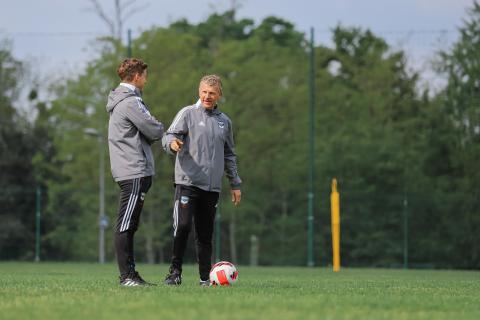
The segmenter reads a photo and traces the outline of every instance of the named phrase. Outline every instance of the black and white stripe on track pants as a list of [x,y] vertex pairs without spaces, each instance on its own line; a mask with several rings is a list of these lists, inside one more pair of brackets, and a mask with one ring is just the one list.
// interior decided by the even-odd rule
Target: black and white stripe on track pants
[[141,213],[143,206],[145,196],[152,184],[152,176],[120,181],[118,183],[121,189],[119,208],[115,232],[121,233],[129,230],[135,232],[138,228]]

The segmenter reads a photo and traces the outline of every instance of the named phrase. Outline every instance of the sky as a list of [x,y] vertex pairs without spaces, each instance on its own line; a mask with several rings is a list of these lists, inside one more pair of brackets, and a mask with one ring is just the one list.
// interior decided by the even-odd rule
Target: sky
[[[315,44],[331,46],[331,29],[340,24],[344,26],[368,28],[377,35],[383,37],[395,49],[404,49],[409,58],[411,68],[421,73],[422,81],[434,85],[441,86],[441,79],[431,71],[430,60],[439,49],[448,49],[458,38],[458,30],[473,0],[276,0],[238,0],[237,18],[251,18],[258,24],[267,16],[277,16],[294,24],[297,30],[307,33],[313,27],[315,31]],[[46,79],[53,78],[55,74],[74,74],[80,72],[88,60],[96,56],[96,52],[91,44],[94,38],[110,33],[108,27],[91,9],[92,5],[90,0],[0,0],[0,39],[8,39],[12,41],[13,53],[17,59],[29,61],[33,72]],[[131,29],[133,38],[143,30],[156,26],[165,26],[181,18],[185,18],[191,23],[197,23],[204,20],[213,12],[223,12],[231,7],[232,0],[136,0],[132,6],[143,8],[125,21],[125,27]],[[105,11],[113,13],[114,0],[99,0]]]

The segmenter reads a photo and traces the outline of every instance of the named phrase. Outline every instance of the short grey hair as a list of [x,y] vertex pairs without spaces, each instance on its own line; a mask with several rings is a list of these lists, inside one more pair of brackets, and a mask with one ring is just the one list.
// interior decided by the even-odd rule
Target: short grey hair
[[222,82],[220,76],[214,74],[210,75],[206,75],[201,78],[200,83],[205,83],[209,85],[210,86],[216,86],[219,90],[220,95],[223,95],[222,84]]

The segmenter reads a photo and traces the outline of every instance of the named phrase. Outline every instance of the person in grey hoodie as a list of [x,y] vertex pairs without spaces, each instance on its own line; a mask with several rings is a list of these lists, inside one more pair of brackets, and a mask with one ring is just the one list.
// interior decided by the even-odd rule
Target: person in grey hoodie
[[176,154],[175,171],[175,196],[173,218],[173,253],[169,273],[163,283],[170,285],[181,285],[181,277],[183,260],[189,233],[193,223],[195,230],[195,235],[197,258],[199,265],[200,285],[209,285],[209,273],[211,268],[212,250],[212,239],[215,215],[224,171],[230,182],[232,201],[237,206],[241,201],[241,180],[237,171],[236,155],[234,151],[233,129],[231,120],[218,109],[217,102],[222,95],[222,85],[220,77],[216,75],[207,75],[201,79],[199,87],[199,99],[197,103],[186,107],[179,111],[162,140],[163,147],[169,154]]
[[138,59],[130,58],[124,60],[117,69],[117,73],[121,80],[119,86],[110,92],[106,109],[110,116],[109,120],[108,137],[111,168],[113,177],[120,187],[120,199],[118,215],[115,230],[115,246],[118,265],[120,273],[120,286],[141,286],[152,285],[143,279],[135,269],[134,246],[134,235],[138,227],[145,196],[151,186],[154,173],[154,160],[151,148],[151,144],[161,139],[164,131],[164,126],[151,115],[142,98],[142,91],[147,81],[147,64]]

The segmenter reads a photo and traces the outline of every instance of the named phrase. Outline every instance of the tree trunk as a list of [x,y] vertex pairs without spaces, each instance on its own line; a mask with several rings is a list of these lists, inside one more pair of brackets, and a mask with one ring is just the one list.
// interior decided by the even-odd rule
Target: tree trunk
[[230,252],[231,262],[235,264],[237,263],[237,259],[236,242],[235,228],[236,228],[235,216],[235,212],[233,209],[232,212],[229,225],[230,247]]
[[145,243],[146,247],[146,251],[147,263],[152,264],[156,263],[155,262],[155,252],[153,247],[154,237],[153,238],[154,231],[154,227],[153,229],[154,223],[153,215],[150,211],[147,216],[147,226],[148,226],[146,234],[146,241]]
[[281,247],[280,246],[281,253],[280,251],[282,264],[284,264],[286,260],[286,237],[287,239],[286,231],[286,227],[288,211],[287,192],[283,191],[285,192],[282,192],[282,204],[281,209],[282,207],[281,222],[281,232],[280,236],[281,236],[280,241]]

